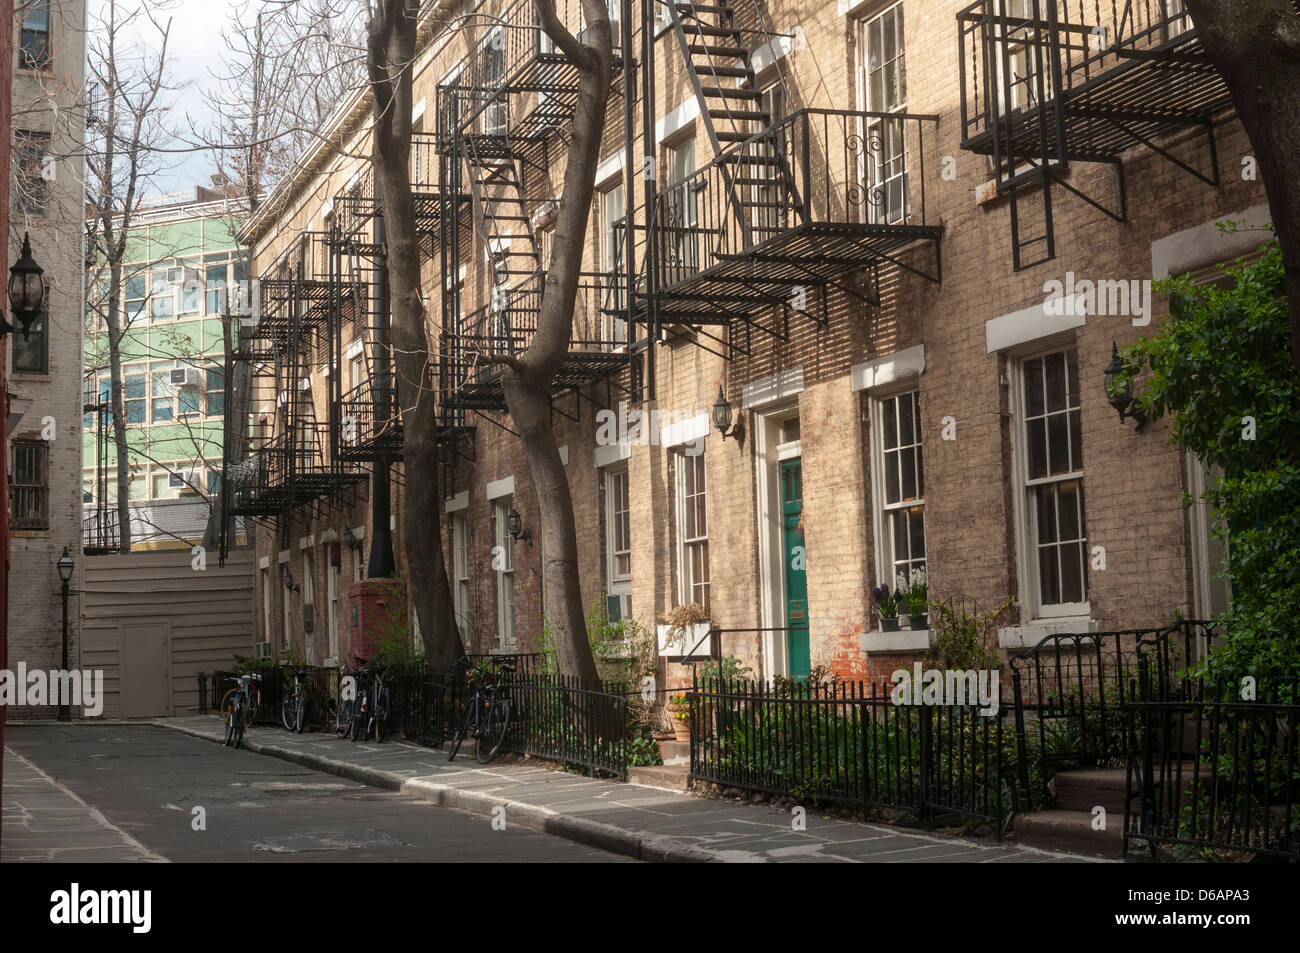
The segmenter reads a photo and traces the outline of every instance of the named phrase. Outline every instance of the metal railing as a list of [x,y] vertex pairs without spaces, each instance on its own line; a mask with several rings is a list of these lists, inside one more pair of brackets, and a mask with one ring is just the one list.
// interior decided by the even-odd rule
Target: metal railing
[[1199,679],[1186,681],[1173,692],[1158,674],[1156,660],[1144,652],[1138,660],[1138,695],[1126,702],[1124,711],[1130,750],[1126,774],[1125,852],[1143,847],[1170,849],[1176,859],[1223,859],[1222,852],[1242,852],[1300,861],[1300,678],[1259,679],[1247,693],[1240,679]]
[[82,539],[83,551],[88,554],[115,552],[120,547],[119,518],[117,510],[97,506],[92,514],[82,518]]
[[1048,802],[1048,783],[1058,771],[1084,767],[1121,766],[1128,750],[1121,713],[1123,704],[1132,696],[1140,646],[1154,647],[1167,684],[1198,657],[1207,627],[1203,623],[1180,621],[1166,627],[1090,633],[1055,633],[1044,638],[1031,649],[1010,659],[1018,754],[1018,795],[1023,804]]
[[909,812],[924,826],[932,826],[945,817],[988,823],[999,837],[1011,817],[1014,771],[1013,735],[1005,707],[990,716],[980,715],[974,706],[938,707],[895,703],[889,687],[879,683],[798,681],[774,685],[739,679],[697,679],[689,695],[691,732],[691,777],[723,785],[841,805],[866,812],[883,808]]
[[924,128],[938,123],[938,116],[805,108],[726,149],[710,163],[660,192],[656,198],[655,233],[658,244],[657,285],[666,291],[732,256],[744,256],[807,225],[862,226],[862,232],[883,239],[893,226],[938,226],[926,216]]
[[512,714],[504,744],[505,750],[577,766],[623,779],[627,778],[629,739],[627,696],[623,686],[588,682],[579,678],[542,674],[520,675],[516,673],[507,682]]

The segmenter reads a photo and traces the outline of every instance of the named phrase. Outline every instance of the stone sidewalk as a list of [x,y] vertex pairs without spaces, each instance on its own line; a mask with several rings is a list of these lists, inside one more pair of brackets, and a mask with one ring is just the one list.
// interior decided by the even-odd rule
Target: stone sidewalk
[[84,802],[75,794],[14,750],[6,747],[4,754],[3,811],[0,819],[0,863],[37,862],[117,863],[124,862],[167,862],[163,858],[108,821],[100,811]]
[[[762,806],[570,774],[523,760],[479,766],[470,753],[448,763],[445,751],[399,742],[357,743],[322,734],[295,735],[276,728],[259,727],[245,733],[244,748],[450,807],[490,817],[504,815],[507,824],[516,824],[644,860],[698,862],[919,862],[1000,863],[1097,862],[1090,858],[940,835],[930,835],[808,813],[805,831],[793,831],[790,814]],[[217,716],[207,715],[159,719],[154,723],[220,743],[223,725]]]

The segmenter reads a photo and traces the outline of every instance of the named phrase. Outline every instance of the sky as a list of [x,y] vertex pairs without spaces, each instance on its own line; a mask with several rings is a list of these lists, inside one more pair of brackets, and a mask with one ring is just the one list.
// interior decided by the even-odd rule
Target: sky
[[[160,22],[172,21],[168,52],[170,85],[179,87],[169,95],[172,103],[171,120],[174,127],[187,132],[191,124],[203,131],[211,124],[212,118],[202,99],[202,91],[214,87],[213,71],[221,72],[225,49],[221,34],[235,5],[228,0],[172,0],[162,3],[146,1]],[[209,183],[214,168],[210,150],[170,156],[162,162],[166,172],[155,178],[154,191],[165,193],[181,191]],[[135,39],[148,38],[150,43],[156,43],[156,33],[145,19],[143,26],[134,23]],[[102,0],[88,0],[88,14],[92,24],[105,5]]]

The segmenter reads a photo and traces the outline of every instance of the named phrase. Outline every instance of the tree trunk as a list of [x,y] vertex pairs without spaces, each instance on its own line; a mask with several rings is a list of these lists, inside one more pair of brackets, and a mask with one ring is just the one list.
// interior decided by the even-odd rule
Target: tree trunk
[[[120,260],[110,265],[110,292],[105,323],[109,343],[110,393],[116,461],[116,473],[119,553],[130,553],[132,544],[129,497],[129,452],[121,355],[121,341],[123,333],[118,305],[118,296],[122,281],[122,266]],[[146,377],[146,396],[148,392],[148,381]]]
[[1291,349],[1294,366],[1300,371],[1300,186],[1300,83],[1300,12],[1290,0],[1185,0],[1204,49],[1228,85],[1239,118],[1251,142],[1263,181],[1283,259],[1292,333]]
[[587,45],[582,45],[559,24],[550,0],[536,0],[541,26],[579,70],[579,86],[562,192],[555,228],[551,267],[546,273],[536,335],[525,352],[507,365],[501,377],[505,400],[520,437],[538,496],[541,545],[544,561],[546,621],[554,639],[559,672],[594,682],[599,678],[588,636],[580,585],[575,521],[571,493],[551,423],[550,402],[552,384],[568,352],[572,335],[572,320],[612,75],[612,43],[607,9],[603,0],[583,0]]
[[412,83],[411,66],[414,60],[418,4],[409,0],[378,0],[369,25],[367,65],[375,109],[373,159],[386,236],[391,314],[391,340],[396,359],[399,405],[402,415],[406,480],[403,525],[409,590],[414,602],[427,660],[431,668],[447,667],[463,654],[442,548],[436,399],[427,379],[429,360],[423,304],[420,292],[420,259],[409,173]]

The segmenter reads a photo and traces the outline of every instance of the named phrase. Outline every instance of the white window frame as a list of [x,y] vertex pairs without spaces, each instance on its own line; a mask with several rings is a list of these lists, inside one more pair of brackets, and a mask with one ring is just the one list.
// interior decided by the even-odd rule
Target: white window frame
[[[914,393],[920,398],[919,382],[914,378],[894,387],[870,394],[870,411],[872,424],[870,434],[873,516],[873,527],[875,542],[876,585],[887,583],[892,590],[897,584],[897,555],[894,550],[891,512],[921,506],[923,523],[926,516],[926,498],[924,492],[924,459],[925,447],[923,421],[915,436],[915,445],[921,452],[921,469],[922,493],[917,499],[891,504],[886,501],[886,468],[884,441],[885,402]],[[927,568],[929,552],[928,529],[926,524],[924,545],[926,555],[921,559]]]
[[461,512],[452,516],[454,590],[453,594],[455,614],[464,644],[468,652],[471,643],[470,626],[470,592],[468,530],[467,516]]
[[495,546],[502,547],[504,554],[503,568],[494,570],[497,598],[497,647],[503,650],[514,648],[517,644],[514,566],[513,562],[514,540],[510,535],[508,515],[512,506],[513,497],[507,496],[496,499],[493,504],[494,532]]
[[[599,236],[599,269],[607,278],[609,290],[617,289],[617,283],[624,281],[626,277],[621,270],[615,274],[616,261],[621,258],[620,249],[615,248],[614,223],[627,220],[627,199],[623,181],[616,180],[606,188],[598,192]],[[601,339],[614,348],[626,347],[628,340],[627,321],[616,316],[601,314]],[[623,212],[616,218],[612,218],[609,207],[614,194],[619,196],[618,203]]]
[[[882,142],[882,150],[878,155],[864,149],[861,159],[860,180],[864,185],[867,202],[863,211],[865,220],[873,224],[898,224],[906,221],[911,212],[909,164],[906,119],[899,118],[896,132],[899,149],[896,155],[886,156],[885,151],[895,135],[887,129],[887,124],[896,121],[873,118],[867,120],[860,131],[865,143]],[[882,22],[891,13],[897,18],[903,14],[904,3],[900,0],[858,20],[856,48],[859,56],[855,71],[857,77],[859,100],[868,112],[888,112],[906,115],[908,100],[906,81],[906,18],[894,62],[901,61],[904,79],[900,102],[891,105],[875,102],[871,90],[870,75],[870,29],[873,23]],[[891,184],[901,181],[900,202],[897,207],[887,204]],[[870,202],[877,188],[883,188],[884,206]]]
[[[682,448],[676,448],[677,455],[675,471],[675,502],[676,518],[675,535],[677,555],[677,565],[678,603],[684,605],[694,602],[695,581],[692,576],[690,564],[687,557],[689,545],[703,544],[707,563],[709,548],[708,521],[708,485],[706,453],[702,452],[694,457],[683,452]],[[697,457],[701,461],[704,474],[705,535],[687,539],[685,534],[686,522],[686,466],[694,466]],[[711,564],[704,585],[707,605],[701,605],[711,615]]]
[[[1019,587],[1019,604],[1022,608],[1022,622],[1061,619],[1088,619],[1091,611],[1091,586],[1088,578],[1090,554],[1086,521],[1086,468],[1066,474],[1030,479],[1029,470],[1024,379],[1026,362],[1060,352],[1079,349],[1078,343],[1071,336],[1012,355],[1011,359],[1012,401],[1014,427],[1013,470],[1015,482],[1014,509]],[[1081,528],[1083,542],[1082,567],[1085,597],[1083,602],[1048,604],[1042,603],[1038,553],[1037,511],[1035,504],[1035,487],[1079,481],[1084,517]]]
[[271,597],[272,592],[271,585],[272,574],[269,565],[261,570],[263,587],[263,640],[269,644],[272,640],[271,623],[272,616]]
[[[478,119],[480,132],[485,135],[496,136],[506,135],[509,125],[508,101],[509,94],[504,85],[505,74],[509,71],[508,52],[508,39],[504,26],[495,26],[489,30],[479,46],[478,55],[485,58],[495,55],[494,45],[496,36],[502,36],[502,46],[500,50],[502,73],[501,77],[502,85],[501,90],[495,95],[490,94],[486,87],[478,92],[484,96],[483,107]],[[485,81],[487,78],[485,65],[483,71]]]
[[[630,483],[629,471],[627,463],[606,467],[603,472],[605,495],[605,525],[607,594],[612,595],[631,595],[631,538]],[[627,550],[621,551],[616,549],[617,503],[616,485],[620,478],[628,491],[627,530]],[[617,556],[621,552],[626,552],[628,559],[628,571],[621,574],[617,571]]]
[[338,579],[340,567],[331,555],[327,562],[326,596],[327,602],[327,641],[328,659],[337,660],[339,649],[339,629],[338,625],[339,591]]

